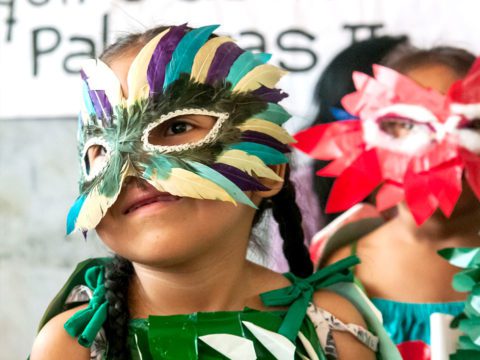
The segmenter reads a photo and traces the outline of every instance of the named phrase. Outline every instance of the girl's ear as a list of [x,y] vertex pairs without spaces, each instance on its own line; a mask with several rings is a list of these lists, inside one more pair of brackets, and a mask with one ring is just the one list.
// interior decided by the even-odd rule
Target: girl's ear
[[[269,189],[265,191],[255,191],[252,195],[252,199],[255,203],[255,198],[258,198],[260,200],[264,198],[269,198],[274,196],[278,194],[281,190],[283,186],[284,182],[266,178],[258,178],[257,180],[263,185]],[[278,176],[284,179],[286,174],[287,164],[281,164],[277,165],[269,166]]]

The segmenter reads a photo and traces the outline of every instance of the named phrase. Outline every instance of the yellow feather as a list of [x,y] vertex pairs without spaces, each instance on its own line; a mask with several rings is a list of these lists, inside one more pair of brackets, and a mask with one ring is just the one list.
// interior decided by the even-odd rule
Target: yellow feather
[[232,91],[239,92],[248,92],[253,91],[257,89],[261,86],[265,86],[273,89],[282,76],[288,73],[275,66],[269,64],[265,64],[256,67],[244,76],[237,84]]
[[187,170],[179,168],[172,168],[169,179],[161,179],[154,176],[148,180],[152,185],[160,191],[165,191],[173,195],[192,198],[227,201],[236,204],[235,200],[221,187],[207,179],[203,178],[196,174]]
[[85,200],[82,207],[75,224],[76,229],[84,231],[90,230],[95,228],[101,220],[106,213],[110,207],[117,200],[118,192],[115,197],[108,198],[103,195],[99,194],[98,189],[94,188],[89,194]]
[[75,228],[84,231],[94,229],[98,224],[111,206],[114,204],[120,193],[125,179],[129,176],[134,174],[134,169],[130,162],[126,162],[122,168],[121,173],[120,185],[117,192],[114,196],[109,198],[99,193],[98,187],[93,188],[87,196],[76,221]]
[[261,178],[266,178],[271,179],[277,181],[283,182],[283,178],[277,175],[272,169],[265,165],[261,159],[253,155],[250,155],[243,151],[239,150],[228,150],[222,154],[217,158],[216,162],[226,164],[237,168],[247,173],[252,176],[254,175]]
[[205,43],[205,45],[201,47],[195,57],[191,73],[191,79],[198,82],[203,83],[205,82],[210,66],[215,55],[217,49],[224,43],[234,41],[228,37],[217,37],[211,39]]
[[284,144],[289,144],[297,142],[286,130],[279,126],[271,122],[265,120],[259,119],[251,119],[236,127],[243,131],[251,130],[263,133],[268,135],[274,138],[280,142]]
[[147,78],[147,71],[149,63],[158,43],[161,39],[170,29],[167,29],[156,36],[145,45],[134,59],[130,67],[127,78],[128,90],[128,94],[127,105],[130,106],[138,100],[148,98],[149,94],[149,86]]

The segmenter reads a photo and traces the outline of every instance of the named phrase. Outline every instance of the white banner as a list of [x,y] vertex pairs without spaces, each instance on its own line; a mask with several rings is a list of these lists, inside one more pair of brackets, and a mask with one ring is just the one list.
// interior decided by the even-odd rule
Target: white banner
[[334,55],[353,41],[367,38],[373,35],[396,35],[407,34],[415,45],[426,46],[445,44],[463,47],[476,52],[479,48],[480,22],[478,18],[480,2],[473,0],[391,0],[136,0],[0,0],[0,119],[75,118],[80,98],[77,73],[82,60],[99,55],[106,44],[132,31],[142,31],[155,25],[188,23],[193,26],[221,24],[219,33],[232,35],[244,47],[273,53],[273,62],[292,72],[282,81],[282,86],[291,96],[283,102],[296,116],[311,117],[316,109],[312,104],[313,89],[322,69]]

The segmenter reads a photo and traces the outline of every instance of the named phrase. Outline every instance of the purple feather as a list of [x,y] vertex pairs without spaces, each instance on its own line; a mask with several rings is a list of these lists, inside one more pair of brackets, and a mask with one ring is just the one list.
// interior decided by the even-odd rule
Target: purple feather
[[82,68],[80,71],[80,73],[82,80],[86,81],[88,78],[88,77]]
[[242,132],[241,139],[243,141],[252,142],[268,146],[277,150],[283,153],[288,153],[291,151],[288,146],[280,142],[274,138],[266,134],[250,130]]
[[261,184],[258,180],[237,168],[226,164],[220,163],[214,163],[210,167],[218,172],[238,186],[242,191],[265,191],[270,189]]
[[89,95],[91,99],[98,119],[102,119],[104,125],[111,123],[111,119],[113,111],[110,103],[104,90],[89,90]]
[[238,46],[232,42],[226,42],[221,45],[217,50],[210,66],[206,79],[206,83],[213,85],[215,82],[224,80],[227,77],[231,67],[235,61],[244,51]]
[[113,112],[111,104],[104,90],[91,90],[88,83],[88,76],[82,69],[80,72],[81,77],[85,82],[88,89],[88,94],[92,102],[97,118],[97,119],[101,119],[104,126],[111,124],[111,119]]
[[162,92],[166,68],[172,57],[174,51],[178,44],[185,34],[187,24],[182,24],[184,25],[171,27],[169,31],[161,39],[151,57],[147,71],[147,78],[150,88],[150,94],[153,94]]
[[262,85],[262,86],[251,93],[257,96],[264,101],[275,103],[277,103],[288,96],[289,95],[283,92],[279,89],[271,89]]

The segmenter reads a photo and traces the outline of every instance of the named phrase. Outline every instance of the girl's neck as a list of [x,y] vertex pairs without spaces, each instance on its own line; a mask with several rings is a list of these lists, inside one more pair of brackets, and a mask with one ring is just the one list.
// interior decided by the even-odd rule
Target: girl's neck
[[129,302],[132,318],[139,317],[145,317],[149,315],[162,315],[185,314],[196,312],[206,312],[222,310],[241,310],[246,304],[251,294],[250,274],[254,265],[245,260],[245,253],[238,254],[239,249],[231,249],[231,251],[218,251],[209,254],[209,257],[174,266],[162,267],[149,266],[136,263],[133,264],[135,270],[130,282],[129,295]]

